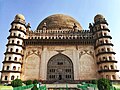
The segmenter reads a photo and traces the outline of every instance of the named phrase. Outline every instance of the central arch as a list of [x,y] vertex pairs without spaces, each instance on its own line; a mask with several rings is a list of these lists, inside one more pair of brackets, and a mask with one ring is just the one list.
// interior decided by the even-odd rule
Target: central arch
[[74,80],[74,77],[73,64],[70,58],[65,55],[64,55],[60,53],[61,54],[58,54],[54,56],[51,58],[50,59],[48,62],[47,67],[47,80],[49,81],[62,82],[60,81]]

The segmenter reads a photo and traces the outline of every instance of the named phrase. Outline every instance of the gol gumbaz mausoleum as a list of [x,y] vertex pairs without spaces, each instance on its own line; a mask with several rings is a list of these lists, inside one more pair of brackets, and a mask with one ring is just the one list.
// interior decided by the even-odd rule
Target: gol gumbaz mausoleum
[[19,78],[23,80],[23,81],[28,80],[32,80],[36,79],[47,83],[63,83],[66,81],[74,82],[78,81],[82,81],[87,80],[85,81],[94,80],[100,78],[107,78],[111,80],[118,80],[119,78],[117,72],[119,72],[116,65],[117,64],[117,60],[115,58],[115,54],[116,54],[113,50],[113,44],[111,41],[112,37],[109,33],[110,31],[108,27],[108,23],[104,17],[105,16],[103,16],[99,14],[94,17],[94,23],[90,23],[89,26],[89,30],[83,30],[83,29],[79,22],[78,22],[73,18],[69,16],[61,14],[57,14],[49,16],[42,21],[38,26],[35,31],[32,31],[31,28],[30,23],[26,24],[25,18],[22,14],[17,14],[11,24],[11,26],[10,31],[9,29],[10,34],[8,37],[8,42],[6,46],[5,57],[3,63],[3,67],[1,71],[1,77],[2,83],[9,83],[13,80],[17,78]]

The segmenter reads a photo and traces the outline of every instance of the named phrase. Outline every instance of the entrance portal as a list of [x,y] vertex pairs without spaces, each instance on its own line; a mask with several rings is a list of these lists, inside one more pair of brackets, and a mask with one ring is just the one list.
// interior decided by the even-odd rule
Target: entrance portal
[[48,61],[47,68],[47,80],[50,81],[55,81],[56,82],[70,80],[74,80],[74,79],[73,64],[69,57],[66,56],[62,54],[58,54],[54,56]]

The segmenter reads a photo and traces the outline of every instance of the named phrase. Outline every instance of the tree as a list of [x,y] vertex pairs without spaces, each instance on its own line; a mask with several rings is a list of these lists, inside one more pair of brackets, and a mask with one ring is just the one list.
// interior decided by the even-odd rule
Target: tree
[[35,81],[34,79],[33,84],[38,84],[39,83],[36,79]]
[[110,80],[108,79],[102,78],[97,81],[97,85],[99,90],[110,90]]
[[16,79],[11,82],[12,87],[15,87],[22,86],[22,80],[20,79]]
[[92,80],[91,83],[93,84],[97,84],[97,80]]
[[24,83],[27,85],[28,85],[32,84],[32,80],[28,80]]
[[30,90],[38,90],[37,85],[34,85],[32,89]]

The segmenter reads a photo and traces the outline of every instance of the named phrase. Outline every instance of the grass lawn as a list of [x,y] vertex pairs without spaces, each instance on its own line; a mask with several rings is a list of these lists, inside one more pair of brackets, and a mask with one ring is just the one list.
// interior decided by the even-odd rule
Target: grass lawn
[[120,90],[120,84],[114,84],[113,86],[118,90]]

